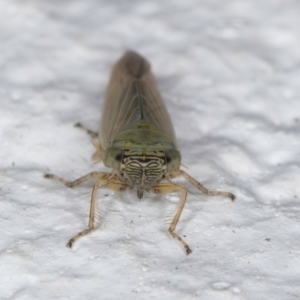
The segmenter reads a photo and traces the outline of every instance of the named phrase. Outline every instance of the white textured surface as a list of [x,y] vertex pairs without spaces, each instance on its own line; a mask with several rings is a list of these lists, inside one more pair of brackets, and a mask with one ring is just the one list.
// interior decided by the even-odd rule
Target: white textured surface
[[[203,1],[191,0],[179,1],[66,1],[2,0],[0,4],[0,104],[1,147],[0,154],[0,217],[1,236],[0,247],[0,299],[176,299],[293,300],[300,299],[300,81],[300,5],[298,0],[240,1]],[[44,180],[43,173],[51,172],[72,180],[93,170],[105,169],[101,166],[91,166],[92,146],[86,134],[72,126],[79,121],[96,130],[101,111],[102,98],[112,65],[126,49],[134,49],[149,59],[173,120],[184,162],[189,168],[189,173],[209,188],[232,191],[238,197],[235,203],[218,197],[212,198],[202,195],[192,188],[177,231],[189,244],[194,253],[187,257],[181,245],[168,235],[165,220],[176,206],[177,196],[148,196],[139,202],[134,194],[116,194],[107,190],[99,190],[99,210],[102,216],[102,223],[99,229],[78,241],[71,250],[64,246],[70,237],[87,226],[91,183],[70,190],[57,182]]]

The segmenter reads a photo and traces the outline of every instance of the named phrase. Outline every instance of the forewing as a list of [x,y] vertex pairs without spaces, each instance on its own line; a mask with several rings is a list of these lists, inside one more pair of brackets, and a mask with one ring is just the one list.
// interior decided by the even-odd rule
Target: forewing
[[155,126],[166,135],[166,137],[176,145],[176,141],[172,123],[163,101],[158,91],[155,80],[151,72],[149,63],[142,57],[134,52],[128,51],[124,55],[117,63],[113,69],[105,99],[104,108],[102,115],[102,119],[100,123],[99,136],[101,146],[105,149],[112,143],[118,133],[122,131],[138,121],[143,119],[149,122]]

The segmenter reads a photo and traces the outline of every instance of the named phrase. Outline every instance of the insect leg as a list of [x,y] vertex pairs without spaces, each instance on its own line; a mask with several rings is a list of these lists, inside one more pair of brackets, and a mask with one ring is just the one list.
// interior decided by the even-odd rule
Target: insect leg
[[110,173],[98,172],[91,172],[73,181],[68,181],[56,175],[52,174],[46,174],[45,173],[44,178],[53,179],[57,180],[63,183],[68,187],[73,187],[77,186],[90,179],[99,179],[97,180],[104,179],[108,179],[111,175]]
[[101,179],[96,182],[93,188],[91,199],[90,211],[88,228],[87,229],[80,232],[70,239],[68,243],[67,242],[67,247],[71,248],[74,242],[79,238],[89,233],[94,230],[94,226],[95,212],[97,193],[97,190],[102,187],[106,187],[112,190],[121,191],[123,191],[131,188],[130,186],[126,185],[122,182],[116,178],[112,179],[113,180],[105,178]]
[[89,219],[89,224],[87,229],[80,232],[70,239],[68,243],[67,242],[67,247],[71,248],[74,242],[80,237],[87,234],[93,230],[95,228],[94,227],[95,207],[97,194],[97,189],[107,184],[108,180],[107,179],[103,179],[96,182],[94,185],[91,198],[90,212]]
[[230,198],[233,202],[235,199],[235,195],[229,192],[217,191],[213,191],[209,190],[196,180],[188,174],[182,170],[176,170],[169,174],[168,174],[170,179],[182,176],[189,182],[202,192],[205,194],[213,196],[217,196],[219,195],[224,196]]
[[188,245],[179,235],[174,232],[182,212],[186,201],[187,193],[186,189],[183,187],[179,185],[178,185],[171,182],[167,183],[161,183],[153,187],[148,189],[149,192],[157,193],[158,194],[171,193],[179,191],[181,192],[181,196],[180,199],[175,215],[169,228],[169,231],[172,236],[182,243],[182,244],[185,248],[186,252],[187,255],[191,253],[192,251]]
[[96,138],[98,137],[98,133],[87,128],[83,125],[81,123],[77,123],[73,126],[76,127],[77,127],[87,132],[87,134],[89,134],[92,138]]

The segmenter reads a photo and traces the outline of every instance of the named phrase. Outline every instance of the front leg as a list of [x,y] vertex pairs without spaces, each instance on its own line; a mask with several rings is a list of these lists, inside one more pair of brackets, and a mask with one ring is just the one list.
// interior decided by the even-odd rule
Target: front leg
[[153,187],[148,189],[148,191],[153,193],[160,194],[171,193],[180,191],[181,193],[180,201],[176,210],[176,213],[169,228],[169,231],[172,236],[182,243],[182,244],[185,248],[186,252],[187,255],[191,253],[192,251],[188,245],[178,234],[174,232],[182,212],[186,201],[187,193],[186,189],[183,187],[172,182],[167,182],[169,183],[160,183],[157,185]]
[[111,173],[99,172],[91,172],[73,181],[68,181],[63,178],[53,174],[46,174],[45,173],[44,178],[57,180],[61,182],[67,186],[68,187],[74,187],[79,185],[90,179],[94,179],[98,180],[103,179],[107,179],[111,177],[112,175]]
[[132,188],[126,185],[122,182],[115,176],[109,178],[102,178],[97,181],[94,186],[92,191],[90,208],[89,221],[88,228],[78,233],[70,239],[68,243],[67,242],[67,247],[71,248],[75,241],[79,239],[81,237],[88,234],[89,233],[94,230],[95,210],[96,206],[97,190],[100,188],[105,187],[115,191],[122,191],[131,189]]
[[196,180],[188,174],[182,170],[178,169],[180,170],[173,171],[172,173],[168,174],[168,178],[171,179],[176,178],[182,176],[189,182],[202,192],[205,194],[213,196],[218,196],[218,195],[227,197],[234,201],[236,197],[235,196],[235,195],[229,192],[217,191],[213,191],[209,190]]
[[67,247],[71,248],[75,241],[81,237],[89,233],[94,230],[95,209],[96,205],[97,191],[99,188],[106,187],[112,190],[117,191],[122,191],[129,190],[132,188],[118,179],[118,175],[114,173],[94,172],[90,173],[85,175],[80,178],[73,181],[68,181],[56,175],[52,174],[45,174],[43,177],[57,180],[63,183],[68,187],[73,187],[77,186],[86,181],[90,179],[96,179],[96,183],[94,185],[91,197],[91,201],[88,228],[80,232],[70,239],[68,243],[67,242]]

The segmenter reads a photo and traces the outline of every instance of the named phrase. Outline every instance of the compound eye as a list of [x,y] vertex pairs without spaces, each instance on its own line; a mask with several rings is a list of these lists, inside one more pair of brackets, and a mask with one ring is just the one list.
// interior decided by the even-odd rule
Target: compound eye
[[166,155],[166,163],[169,164],[171,162],[172,158],[168,155]]
[[181,156],[178,150],[174,149],[170,149],[165,151],[165,155],[166,169],[167,173],[180,168],[181,160]]
[[123,149],[116,147],[109,147],[105,153],[104,162],[107,167],[110,167],[117,171],[120,170],[122,157],[123,155]]

